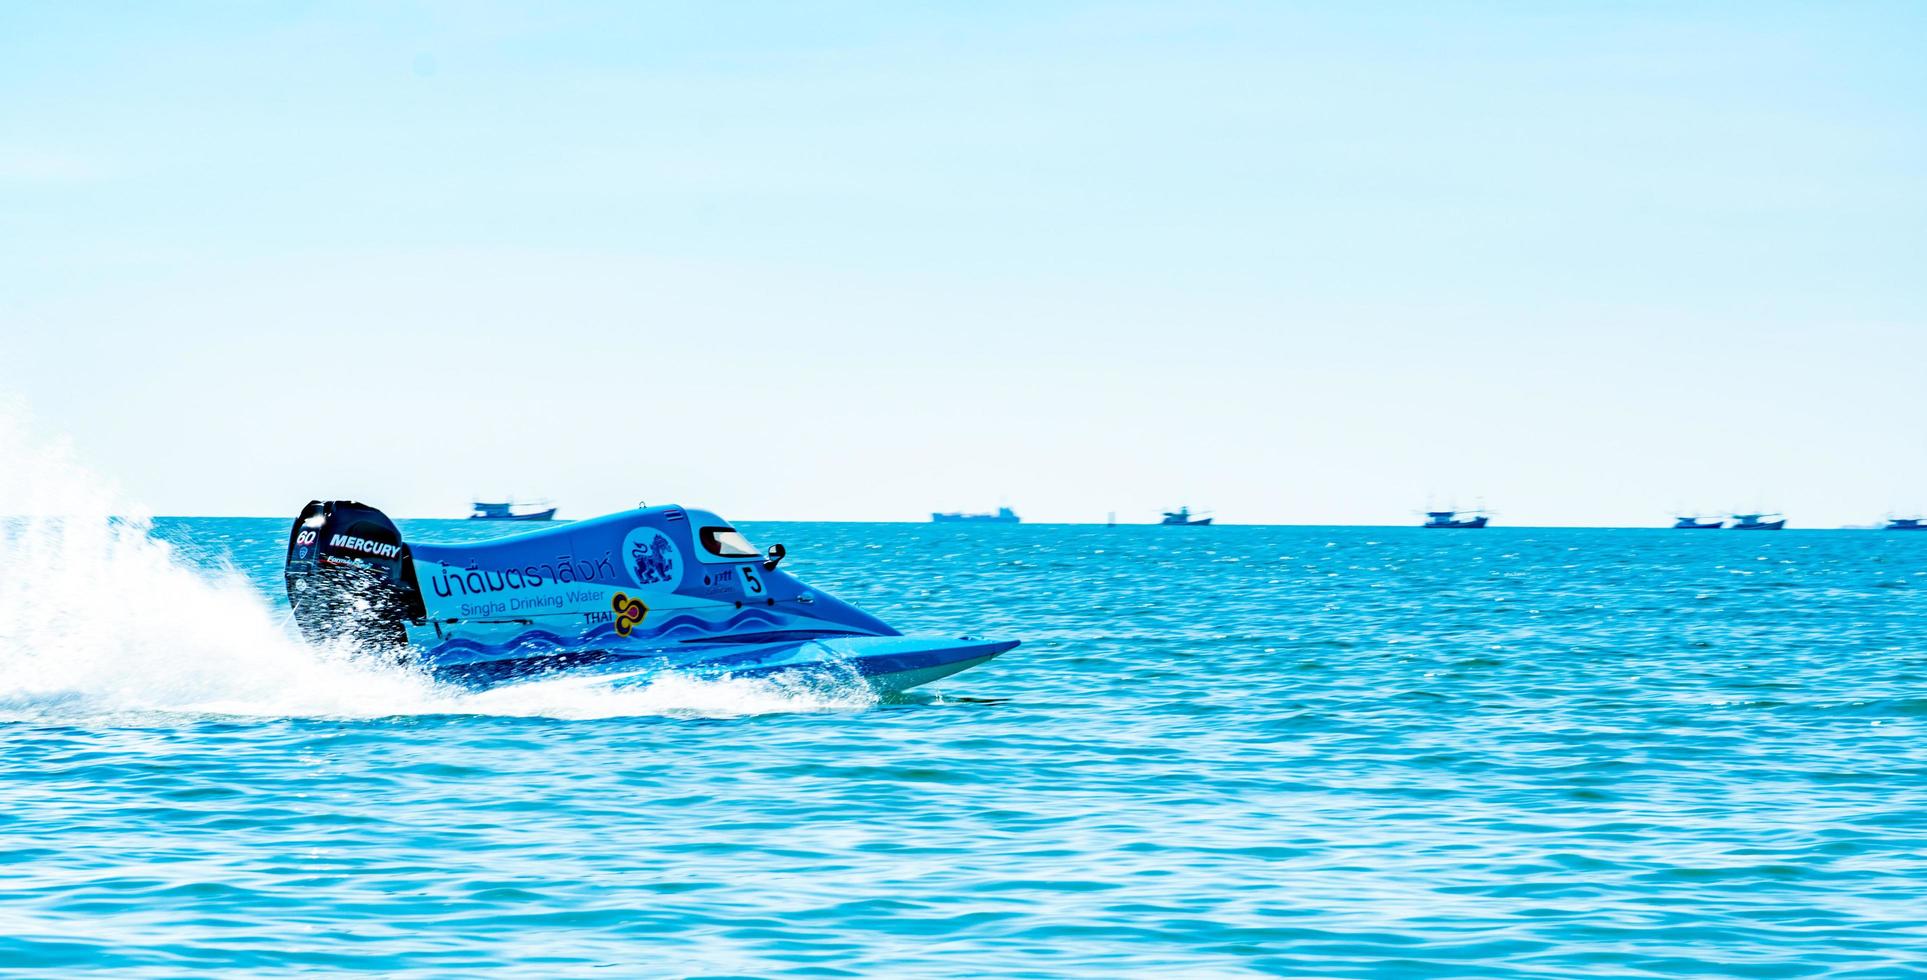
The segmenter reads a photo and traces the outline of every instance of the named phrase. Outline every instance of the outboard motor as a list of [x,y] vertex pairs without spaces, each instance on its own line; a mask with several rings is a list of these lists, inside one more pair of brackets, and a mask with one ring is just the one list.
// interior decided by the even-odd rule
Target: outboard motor
[[354,501],[310,501],[291,529],[284,576],[295,622],[308,641],[324,643],[345,639],[367,646],[401,646],[407,643],[406,621],[422,621],[425,615],[409,549],[392,521],[376,509]]

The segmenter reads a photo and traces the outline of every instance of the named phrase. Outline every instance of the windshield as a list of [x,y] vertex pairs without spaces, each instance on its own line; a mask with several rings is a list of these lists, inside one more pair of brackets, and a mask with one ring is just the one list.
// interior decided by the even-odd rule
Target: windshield
[[700,539],[703,546],[710,554],[726,558],[750,558],[759,557],[760,553],[741,533],[730,527],[720,526],[711,526],[701,528]]

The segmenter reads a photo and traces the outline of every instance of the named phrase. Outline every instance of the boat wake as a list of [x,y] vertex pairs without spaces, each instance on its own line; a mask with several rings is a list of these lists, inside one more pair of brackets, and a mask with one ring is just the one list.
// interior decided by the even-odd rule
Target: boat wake
[[651,679],[552,676],[479,691],[440,682],[418,667],[349,645],[313,646],[299,639],[283,611],[233,569],[204,567],[183,559],[166,543],[150,536],[150,521],[77,461],[64,441],[36,439],[19,410],[0,405],[0,516],[0,576],[0,720],[59,722],[135,719],[156,713],[222,716],[368,718],[446,714],[579,719],[671,715],[714,717],[865,708],[877,702],[874,694],[857,679],[700,679],[665,674]]

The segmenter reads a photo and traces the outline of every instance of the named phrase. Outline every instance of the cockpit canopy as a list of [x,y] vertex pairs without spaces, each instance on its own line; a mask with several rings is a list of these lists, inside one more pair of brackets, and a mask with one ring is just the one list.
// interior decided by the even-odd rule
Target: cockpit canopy
[[761,555],[757,548],[742,534],[732,527],[721,525],[708,525],[699,527],[699,542],[708,555],[728,559],[755,558]]
[[740,561],[764,557],[762,551],[730,523],[715,513],[692,509],[685,512],[697,544],[696,559],[706,564]]

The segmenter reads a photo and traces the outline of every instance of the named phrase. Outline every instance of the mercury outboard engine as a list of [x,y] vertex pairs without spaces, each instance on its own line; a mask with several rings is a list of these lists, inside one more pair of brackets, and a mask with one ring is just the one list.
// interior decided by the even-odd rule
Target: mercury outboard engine
[[420,622],[425,617],[409,549],[392,521],[376,509],[354,501],[311,501],[298,516],[290,533],[285,570],[286,584],[295,622],[307,640],[323,643],[345,639],[368,646],[401,646],[407,643],[406,621]]

